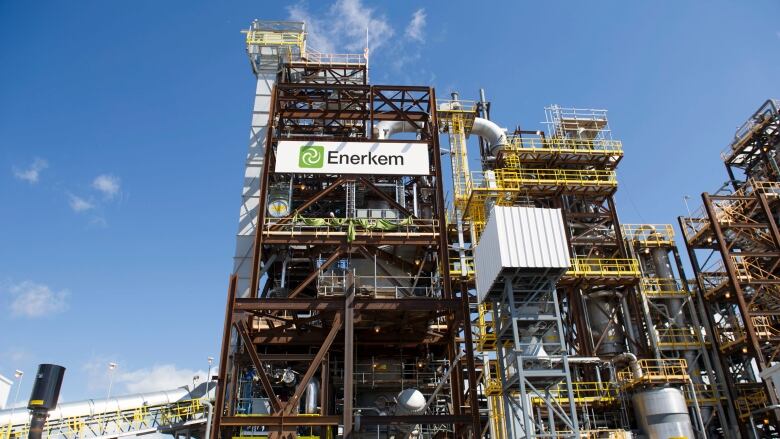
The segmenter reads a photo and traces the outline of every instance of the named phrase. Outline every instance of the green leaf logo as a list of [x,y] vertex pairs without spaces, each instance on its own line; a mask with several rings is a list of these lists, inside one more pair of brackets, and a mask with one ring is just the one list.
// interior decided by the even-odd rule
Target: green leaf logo
[[299,168],[322,168],[324,159],[324,146],[314,145],[309,146],[305,145],[300,146],[299,161]]

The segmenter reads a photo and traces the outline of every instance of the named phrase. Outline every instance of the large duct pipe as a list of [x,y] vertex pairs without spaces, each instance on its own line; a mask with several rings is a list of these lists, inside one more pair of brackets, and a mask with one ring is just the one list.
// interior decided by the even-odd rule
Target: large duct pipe
[[[144,394],[135,394],[113,397],[108,400],[102,399],[94,399],[58,404],[49,414],[47,422],[65,419],[70,417],[91,416],[96,416],[106,413],[114,413],[146,406],[154,406],[192,399],[197,399],[208,394],[208,382],[199,385],[191,391],[187,386],[166,391],[161,391]],[[27,423],[30,414],[22,410],[0,410],[0,425],[18,425]]]
[[624,362],[628,363],[630,371],[635,379],[642,378],[644,374],[638,362],[637,357],[632,353],[626,352],[612,358],[612,363],[616,364]]
[[505,130],[493,122],[484,118],[476,117],[474,120],[471,133],[481,137],[487,141],[489,150],[492,155],[496,155],[499,150],[508,145],[507,138]]
[[417,133],[421,130],[415,125],[405,121],[382,121],[375,124],[373,128],[373,134],[375,138],[382,140],[389,138],[395,134],[403,132],[412,133]]
[[306,386],[306,390],[304,400],[304,410],[306,414],[317,414],[318,410],[317,409],[319,398],[319,390],[320,384],[318,378],[312,377]]

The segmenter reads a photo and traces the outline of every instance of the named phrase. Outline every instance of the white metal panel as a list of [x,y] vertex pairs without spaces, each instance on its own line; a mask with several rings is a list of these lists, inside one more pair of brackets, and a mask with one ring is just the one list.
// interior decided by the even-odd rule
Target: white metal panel
[[260,179],[265,157],[266,136],[270,111],[271,92],[275,84],[276,78],[276,71],[271,72],[262,72],[257,75],[256,92],[251,123],[250,140],[246,159],[239,222],[234,259],[234,272],[237,276],[237,297],[246,297],[249,292],[255,231],[258,214],[259,195],[262,188]]
[[0,375],[0,411],[6,407],[8,399],[12,385],[12,381],[4,376]]
[[474,252],[477,290],[480,301],[489,293],[500,276],[507,270],[522,274],[525,268],[529,273],[544,270],[552,275],[563,273],[570,265],[569,253],[561,211],[557,209],[494,206],[490,213],[488,221]]

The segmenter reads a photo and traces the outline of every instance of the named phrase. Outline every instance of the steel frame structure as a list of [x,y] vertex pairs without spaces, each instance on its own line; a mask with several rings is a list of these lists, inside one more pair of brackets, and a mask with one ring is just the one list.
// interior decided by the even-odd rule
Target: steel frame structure
[[[273,438],[310,436],[354,438],[383,431],[419,429],[421,437],[477,437],[480,429],[475,388],[476,378],[470,331],[465,331],[469,297],[450,287],[448,248],[434,90],[429,87],[368,85],[366,64],[311,63],[303,51],[299,57],[281,58],[271,98],[259,192],[248,294],[238,292],[236,274],[229,283],[212,438],[225,438],[256,434]],[[292,174],[274,172],[279,140],[404,142],[374,137],[374,125],[381,121],[405,122],[415,128],[419,140],[427,144],[431,166],[429,176]],[[419,388],[428,400],[425,411],[414,413],[365,413],[365,395],[403,391],[406,378],[411,384],[438,383],[434,388]],[[345,207],[357,197],[383,205],[406,218],[396,231],[373,230],[351,217],[355,210]],[[285,183],[289,189],[289,211],[282,217],[268,216],[269,190]],[[316,413],[302,413],[301,402],[315,378],[321,388]],[[345,274],[336,291],[320,288],[320,279],[337,270]],[[373,265],[374,288],[367,286],[357,270],[343,267]],[[375,280],[380,277],[395,284],[395,296],[381,295]],[[391,184],[414,196],[414,202],[393,195],[385,188]],[[327,223],[329,215],[351,224],[347,228]],[[397,280],[397,272],[404,270],[410,273],[403,281],[413,281],[412,287]],[[286,387],[274,373],[293,372]],[[276,41],[253,34],[254,41]],[[257,410],[267,404],[267,414]]]
[[[780,322],[780,177],[776,161],[780,152],[780,114],[774,102],[769,100],[739,130],[729,149],[722,155],[729,177],[729,184],[716,194],[702,193],[702,208],[687,217],[680,217],[679,222],[685,236],[685,242],[709,322],[714,332],[714,340],[725,375],[731,411],[739,418],[738,426],[743,436],[780,437],[780,411],[765,408],[778,406],[778,395],[771,379],[760,374],[779,360]],[[731,192],[724,189],[731,185]]]

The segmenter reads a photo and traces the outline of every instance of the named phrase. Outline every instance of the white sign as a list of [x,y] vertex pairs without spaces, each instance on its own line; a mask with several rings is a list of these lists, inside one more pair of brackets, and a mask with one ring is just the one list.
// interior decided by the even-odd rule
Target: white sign
[[398,143],[376,142],[333,142],[311,141],[285,141],[278,141],[275,172],[322,174],[365,174],[388,175],[426,175],[430,174],[428,144],[421,142]]

